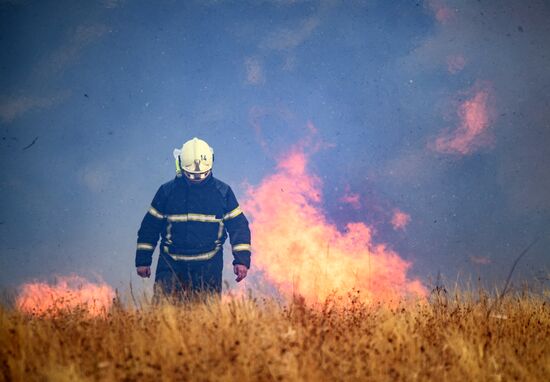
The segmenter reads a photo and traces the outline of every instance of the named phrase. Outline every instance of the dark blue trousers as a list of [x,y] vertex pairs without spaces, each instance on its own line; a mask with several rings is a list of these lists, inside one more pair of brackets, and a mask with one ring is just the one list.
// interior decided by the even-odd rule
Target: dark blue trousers
[[223,253],[220,250],[214,257],[208,260],[200,261],[176,261],[164,254],[160,255],[155,277],[155,297],[158,298],[162,296],[175,299],[181,301],[203,297],[207,295],[221,295],[222,288]]

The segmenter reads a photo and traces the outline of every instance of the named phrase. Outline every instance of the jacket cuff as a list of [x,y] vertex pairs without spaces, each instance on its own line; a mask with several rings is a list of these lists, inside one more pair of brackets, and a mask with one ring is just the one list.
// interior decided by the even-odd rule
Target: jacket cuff
[[249,270],[251,262],[251,258],[250,260],[251,255],[249,251],[240,251],[236,252],[233,252],[234,259],[232,263],[234,265],[240,264],[246,266]]
[[152,253],[144,253],[140,251],[136,253],[135,260],[135,265],[136,267],[145,266],[151,266],[152,262]]

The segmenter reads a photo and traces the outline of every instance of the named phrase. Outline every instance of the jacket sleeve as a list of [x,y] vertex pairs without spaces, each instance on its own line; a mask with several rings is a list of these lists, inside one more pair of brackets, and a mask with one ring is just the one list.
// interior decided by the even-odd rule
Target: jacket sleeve
[[226,197],[226,208],[227,210],[223,218],[227,230],[229,234],[230,242],[234,259],[233,265],[240,264],[244,265],[248,268],[250,268],[251,247],[251,235],[248,222],[238,203],[233,191],[229,187]]
[[142,220],[138,233],[137,246],[136,250],[135,263],[136,267],[143,266],[150,266],[152,262],[152,256],[159,239],[159,235],[164,226],[164,215],[163,211],[165,203],[165,197],[162,185],[156,193],[149,209]]

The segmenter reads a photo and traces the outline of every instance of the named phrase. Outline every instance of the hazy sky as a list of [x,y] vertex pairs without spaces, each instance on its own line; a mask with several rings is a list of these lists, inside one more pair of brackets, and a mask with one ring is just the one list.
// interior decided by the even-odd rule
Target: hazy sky
[[[350,221],[362,221],[376,228],[375,240],[388,244],[413,264],[412,273],[425,280],[440,271],[449,278],[502,280],[516,256],[538,234],[542,238],[521,263],[516,277],[529,279],[550,268],[550,6],[546,1],[289,1],[61,1],[1,0],[0,5],[0,113],[2,172],[0,187],[2,206],[0,230],[0,287],[12,287],[33,279],[73,273],[101,277],[115,287],[124,287],[134,275],[133,260],[138,226],[158,186],[174,176],[172,150],[195,135],[208,141],[216,153],[215,175],[232,186],[241,200],[248,184],[254,185],[273,172],[275,161],[291,146],[308,135],[308,124],[314,125],[323,148],[311,155],[311,171],[323,179],[323,207],[328,219],[341,226]],[[400,225],[391,226],[397,211],[406,214]]]

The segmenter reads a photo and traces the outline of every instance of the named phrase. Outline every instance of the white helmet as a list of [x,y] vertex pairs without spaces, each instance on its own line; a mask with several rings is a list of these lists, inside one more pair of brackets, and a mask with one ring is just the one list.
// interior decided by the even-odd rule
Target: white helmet
[[196,137],[184,143],[181,150],[175,149],[174,151],[174,155],[176,162],[176,169],[179,174],[183,173],[190,180],[199,182],[205,179],[210,173],[213,167],[214,155],[213,149],[204,141]]

